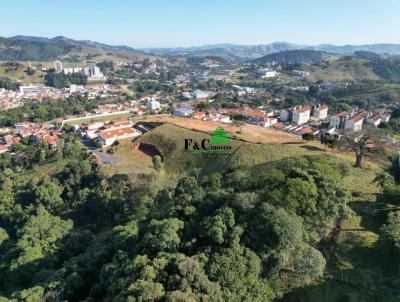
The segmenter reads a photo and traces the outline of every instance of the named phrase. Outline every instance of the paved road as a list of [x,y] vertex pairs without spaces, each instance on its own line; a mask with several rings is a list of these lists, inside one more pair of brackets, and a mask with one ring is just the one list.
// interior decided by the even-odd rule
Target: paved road
[[91,140],[81,138],[82,143],[87,147],[89,151],[99,158],[101,163],[104,164],[109,164],[109,165],[117,163],[119,161],[117,157],[111,154],[106,152],[106,148],[98,148],[93,144]]
[[115,156],[106,152],[106,150],[100,149],[93,149],[95,150],[90,150],[93,154],[99,158],[103,164],[114,164],[118,162],[118,158]]

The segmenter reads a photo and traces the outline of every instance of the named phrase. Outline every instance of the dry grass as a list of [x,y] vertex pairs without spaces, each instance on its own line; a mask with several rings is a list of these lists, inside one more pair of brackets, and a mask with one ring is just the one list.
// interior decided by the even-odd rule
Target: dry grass
[[144,117],[144,120],[149,121],[154,121],[174,124],[184,128],[211,133],[215,128],[219,126],[223,127],[230,137],[235,137],[249,142],[258,143],[299,143],[303,140],[300,136],[275,130],[276,129],[263,128],[256,125],[245,124],[240,127],[235,126],[231,124],[227,124],[219,122],[202,121],[189,118],[174,117],[167,115],[158,115],[156,116],[148,116]]

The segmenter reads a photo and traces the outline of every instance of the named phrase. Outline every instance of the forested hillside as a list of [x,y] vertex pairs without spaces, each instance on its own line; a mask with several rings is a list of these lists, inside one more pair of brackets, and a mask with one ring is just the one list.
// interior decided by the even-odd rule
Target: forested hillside
[[299,63],[309,63],[313,62],[315,63],[323,61],[324,56],[324,52],[312,50],[289,50],[285,51],[282,51],[270,54],[254,60],[255,63],[262,64],[275,62],[280,63],[292,63],[290,64]]
[[[1,160],[0,223],[0,284],[2,301],[83,301],[159,301],[269,301],[281,295],[281,290],[289,286],[303,286],[322,275],[327,261],[317,248],[319,242],[328,236],[338,222],[349,215],[347,203],[349,194],[341,184],[341,176],[334,161],[316,157],[301,157],[272,162],[261,170],[247,167],[232,169],[225,173],[214,173],[200,179],[188,176],[181,179],[175,187],[155,190],[148,186],[132,183],[126,175],[109,175],[82,151],[71,136],[65,135],[57,151],[48,150],[45,144],[22,142],[14,158],[3,154]],[[31,173],[31,169],[45,169],[45,173]]]

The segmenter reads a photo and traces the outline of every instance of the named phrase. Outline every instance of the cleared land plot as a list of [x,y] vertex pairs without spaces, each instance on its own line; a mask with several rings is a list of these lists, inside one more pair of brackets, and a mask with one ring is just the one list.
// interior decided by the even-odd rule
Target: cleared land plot
[[189,118],[174,117],[167,115],[150,116],[152,115],[142,118],[147,121],[156,121],[174,124],[188,129],[202,131],[211,133],[217,126],[223,127],[230,137],[235,137],[249,142],[258,143],[298,143],[302,142],[301,136],[287,133],[273,129],[265,128],[255,125],[245,124],[240,127],[225,123],[202,121]]
[[64,122],[64,124],[67,124],[72,126],[77,125],[83,123],[99,121],[110,121],[115,119],[129,117],[133,117],[133,114],[129,112],[127,113],[115,113],[107,115],[96,117],[83,117],[75,120]]

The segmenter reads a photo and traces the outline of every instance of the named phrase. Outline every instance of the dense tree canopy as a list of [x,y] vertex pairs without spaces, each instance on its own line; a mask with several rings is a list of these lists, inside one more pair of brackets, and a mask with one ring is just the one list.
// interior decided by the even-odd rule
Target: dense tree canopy
[[348,194],[341,184],[341,176],[336,170],[336,165],[325,158],[300,158],[283,160],[269,165],[268,169],[237,168],[224,174],[215,173],[198,180],[192,177],[183,177],[174,188],[164,188],[160,192],[136,187],[123,175],[109,176],[83,152],[78,151],[72,154],[61,152],[62,158],[68,161],[63,169],[42,179],[24,177],[9,166],[8,178],[0,178],[0,281],[1,295],[17,301],[31,299],[80,301],[200,301],[268,301],[278,296],[286,280],[298,285],[307,284],[324,274],[325,260],[317,246],[349,212],[347,205]]

